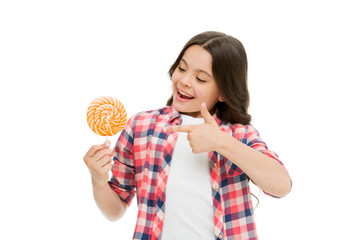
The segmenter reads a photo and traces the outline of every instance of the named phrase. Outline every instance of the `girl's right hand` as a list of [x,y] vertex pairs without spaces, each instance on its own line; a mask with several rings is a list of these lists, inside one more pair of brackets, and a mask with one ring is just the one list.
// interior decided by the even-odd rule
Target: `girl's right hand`
[[98,185],[107,183],[109,177],[108,172],[111,170],[112,166],[112,160],[113,152],[110,148],[109,150],[110,142],[111,141],[105,141],[103,144],[99,145],[93,145],[88,151],[85,155],[83,159],[89,170],[91,174],[91,176],[93,183],[94,184]]

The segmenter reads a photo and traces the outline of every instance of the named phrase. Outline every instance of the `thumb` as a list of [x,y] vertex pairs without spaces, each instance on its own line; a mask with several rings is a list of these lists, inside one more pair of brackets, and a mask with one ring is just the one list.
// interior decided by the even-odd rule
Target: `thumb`
[[110,140],[106,139],[104,143],[102,145],[107,148],[109,148],[111,143]]
[[209,112],[205,103],[202,103],[201,106],[201,114],[205,121],[205,123],[214,123],[215,121],[211,114]]

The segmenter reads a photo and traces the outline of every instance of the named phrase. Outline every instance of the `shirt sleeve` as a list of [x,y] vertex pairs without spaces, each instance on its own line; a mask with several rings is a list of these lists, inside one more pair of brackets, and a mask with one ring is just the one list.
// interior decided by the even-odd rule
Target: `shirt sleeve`
[[129,205],[131,204],[131,202],[135,195],[135,175],[134,168],[133,145],[133,141],[134,139],[132,127],[134,118],[131,118],[126,125],[116,143],[114,150],[116,154],[113,160],[114,162],[112,170],[112,174],[111,178],[108,183],[113,190],[117,193],[119,197]]
[[[281,161],[278,156],[275,152],[268,149],[268,147],[265,142],[261,139],[258,131],[251,125],[247,125],[244,137],[242,140],[242,142],[254,149],[264,154],[273,159],[283,166],[286,170],[288,174],[289,174],[283,163]],[[274,197],[278,198],[277,197],[270,194],[264,191],[263,191],[265,194]],[[292,184],[292,179],[291,181],[291,186]]]
[[244,143],[249,146],[258,151],[266,155],[280,163],[283,167],[283,164],[279,159],[278,155],[273,151],[269,150],[267,145],[266,144],[260,137],[259,133],[252,125],[248,125],[245,134],[245,139]]

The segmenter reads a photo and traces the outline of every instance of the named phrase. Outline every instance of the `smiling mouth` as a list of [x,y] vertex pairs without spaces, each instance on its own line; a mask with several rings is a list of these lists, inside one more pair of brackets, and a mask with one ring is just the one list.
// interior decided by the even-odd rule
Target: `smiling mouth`
[[179,90],[178,89],[178,95],[181,97],[179,98],[190,100],[188,99],[193,99],[194,97],[186,93]]

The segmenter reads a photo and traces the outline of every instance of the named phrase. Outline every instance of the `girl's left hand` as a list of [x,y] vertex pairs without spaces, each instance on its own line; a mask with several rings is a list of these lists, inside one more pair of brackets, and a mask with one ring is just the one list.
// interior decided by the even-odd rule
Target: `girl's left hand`
[[200,153],[214,151],[217,149],[220,143],[220,138],[223,132],[219,127],[215,120],[211,115],[208,110],[205,103],[201,103],[201,114],[204,119],[204,124],[198,125],[184,125],[172,126],[165,128],[165,132],[184,132],[188,133],[187,138],[190,144],[193,153]]

